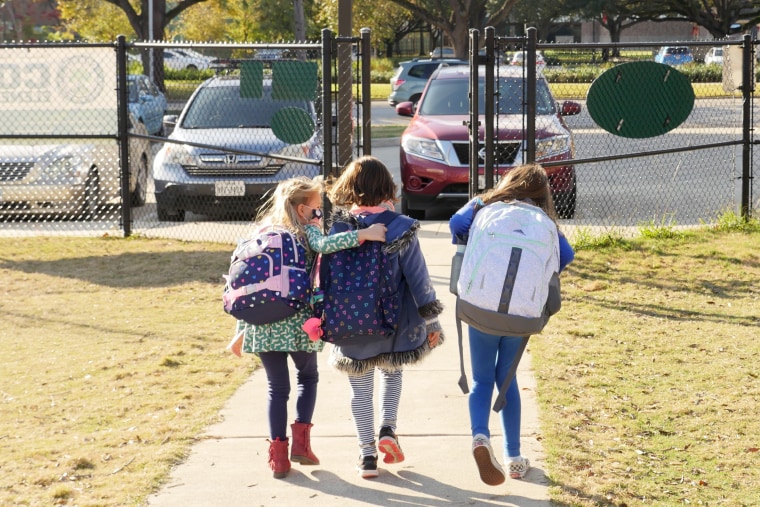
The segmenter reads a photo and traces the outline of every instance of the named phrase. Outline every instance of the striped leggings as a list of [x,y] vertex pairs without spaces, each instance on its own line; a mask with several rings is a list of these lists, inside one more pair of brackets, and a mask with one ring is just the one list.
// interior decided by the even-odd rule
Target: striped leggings
[[[361,451],[361,456],[369,456],[377,454],[375,438],[374,411],[373,395],[374,391],[374,368],[361,375],[349,375],[349,382],[352,390],[351,401],[351,408],[359,444]],[[397,416],[402,386],[403,370],[391,371],[378,368],[380,376],[380,416],[381,422],[377,429],[387,425],[395,432],[397,421]]]

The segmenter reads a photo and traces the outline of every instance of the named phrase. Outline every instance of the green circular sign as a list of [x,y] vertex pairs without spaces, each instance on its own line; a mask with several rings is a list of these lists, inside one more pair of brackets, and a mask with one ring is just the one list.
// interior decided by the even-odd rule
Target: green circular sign
[[313,118],[306,110],[295,107],[284,107],[274,114],[271,120],[271,127],[273,132],[277,138],[289,144],[302,144],[309,140],[315,133],[315,124]]
[[682,124],[692,111],[695,97],[691,84],[686,76],[671,66],[654,62],[631,62],[616,66],[606,71],[593,82],[587,94],[587,110],[597,125],[612,134],[628,138],[647,138],[664,134]]

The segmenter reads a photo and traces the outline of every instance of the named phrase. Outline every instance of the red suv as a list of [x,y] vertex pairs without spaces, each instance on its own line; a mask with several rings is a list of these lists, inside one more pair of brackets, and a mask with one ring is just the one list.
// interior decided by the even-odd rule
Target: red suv
[[[469,118],[469,68],[465,66],[441,67],[430,78],[416,111],[412,102],[399,103],[396,108],[398,115],[414,116],[401,138],[400,167],[402,182],[401,208],[404,213],[419,219],[424,218],[425,209],[437,202],[465,203],[468,197],[469,163],[469,142],[467,122]],[[515,166],[527,162],[525,151],[524,90],[525,77],[522,68],[503,66],[496,69],[498,99],[495,106],[496,117],[494,121],[496,179]],[[580,114],[581,106],[578,102],[566,101],[560,106],[555,100],[544,77],[538,74],[536,95],[536,162],[543,163],[574,159],[573,137],[562,116]],[[572,164],[545,168],[550,182],[558,215],[562,218],[572,218],[575,212],[576,198],[576,175]],[[481,188],[483,188],[484,85],[485,69],[480,67],[480,154]]]

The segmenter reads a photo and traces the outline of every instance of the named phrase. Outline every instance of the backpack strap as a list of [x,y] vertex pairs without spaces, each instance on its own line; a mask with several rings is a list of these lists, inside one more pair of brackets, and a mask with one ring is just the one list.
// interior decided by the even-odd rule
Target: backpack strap
[[391,210],[386,210],[376,214],[366,215],[366,218],[371,218],[371,220],[363,220],[368,225],[372,225],[375,223],[380,223],[387,226],[399,215]]
[[515,357],[506,376],[504,381],[500,387],[498,394],[493,406],[493,410],[498,413],[500,411],[506,406],[506,392],[516,375],[516,373],[519,363],[529,340],[529,336],[520,337],[521,342],[516,352]]
[[[515,376],[520,361],[529,340],[529,336],[518,338],[521,340],[512,363],[503,383],[501,385],[492,409],[498,413],[506,406],[506,393]],[[458,385],[464,394],[468,394],[469,390],[465,370],[463,352],[463,343],[462,322],[459,316],[458,308],[459,300],[457,296],[457,309],[455,317],[458,337],[458,345],[460,365],[460,377],[458,381]]]
[[458,345],[460,365],[460,377],[458,383],[463,394],[468,394],[469,390],[465,370],[463,354],[463,347],[462,324],[458,311],[459,299],[458,296],[456,301],[457,311],[455,311],[456,317],[455,316],[458,338]]

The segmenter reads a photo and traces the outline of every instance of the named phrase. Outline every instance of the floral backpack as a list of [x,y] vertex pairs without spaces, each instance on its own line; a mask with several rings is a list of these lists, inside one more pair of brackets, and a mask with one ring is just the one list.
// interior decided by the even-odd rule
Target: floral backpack
[[291,232],[283,228],[275,227],[266,227],[257,231],[251,238],[241,241],[233,252],[228,274],[223,276],[226,280],[223,298],[225,312],[240,320],[256,325],[271,323],[287,318],[308,305],[311,295],[311,282],[306,263],[306,251]]
[[[392,271],[384,242],[367,241],[357,247],[320,255],[319,284],[323,299],[315,310],[321,321],[322,339],[331,343],[344,344],[375,338],[385,338],[394,336],[398,325],[400,295],[392,280]],[[358,228],[365,228],[375,223],[389,224],[399,215],[389,210],[372,216],[371,222],[360,216],[356,218],[356,223],[334,222],[328,234],[334,234]]]

